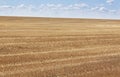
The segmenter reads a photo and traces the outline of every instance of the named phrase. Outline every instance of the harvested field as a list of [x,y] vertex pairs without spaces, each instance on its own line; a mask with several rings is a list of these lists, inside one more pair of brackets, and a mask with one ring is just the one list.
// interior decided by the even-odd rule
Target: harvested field
[[43,18],[38,18],[16,17],[0,17],[0,77],[120,77],[120,20],[108,20],[88,19],[75,19]]

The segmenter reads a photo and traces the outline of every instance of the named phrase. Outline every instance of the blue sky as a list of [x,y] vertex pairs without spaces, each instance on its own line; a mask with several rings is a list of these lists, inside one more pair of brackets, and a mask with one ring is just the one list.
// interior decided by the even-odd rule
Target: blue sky
[[104,19],[102,18],[109,19],[120,19],[120,0],[0,0],[0,16],[29,16],[46,17],[57,17],[74,18],[100,18]]

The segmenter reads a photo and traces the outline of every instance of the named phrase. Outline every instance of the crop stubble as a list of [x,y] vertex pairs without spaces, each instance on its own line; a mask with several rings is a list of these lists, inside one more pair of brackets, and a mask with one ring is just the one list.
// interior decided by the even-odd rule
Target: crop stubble
[[119,77],[120,75],[120,21],[118,20],[107,20],[87,19],[63,19],[55,18],[57,19],[51,18],[37,18],[15,17],[0,17],[0,77]]

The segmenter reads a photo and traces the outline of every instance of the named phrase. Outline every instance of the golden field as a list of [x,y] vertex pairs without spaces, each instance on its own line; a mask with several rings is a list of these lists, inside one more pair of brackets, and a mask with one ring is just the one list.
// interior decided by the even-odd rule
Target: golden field
[[16,17],[0,17],[0,77],[120,77],[120,20],[109,20],[87,19],[66,19],[60,18],[62,19],[56,18],[38,18]]

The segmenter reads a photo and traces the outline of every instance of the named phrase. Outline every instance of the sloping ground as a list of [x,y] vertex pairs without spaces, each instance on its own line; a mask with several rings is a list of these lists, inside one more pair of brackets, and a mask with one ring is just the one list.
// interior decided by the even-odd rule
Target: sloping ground
[[111,20],[106,20],[74,19],[63,19],[41,18],[29,18],[9,17],[0,17],[0,77],[120,77],[120,21],[118,20],[115,21]]

